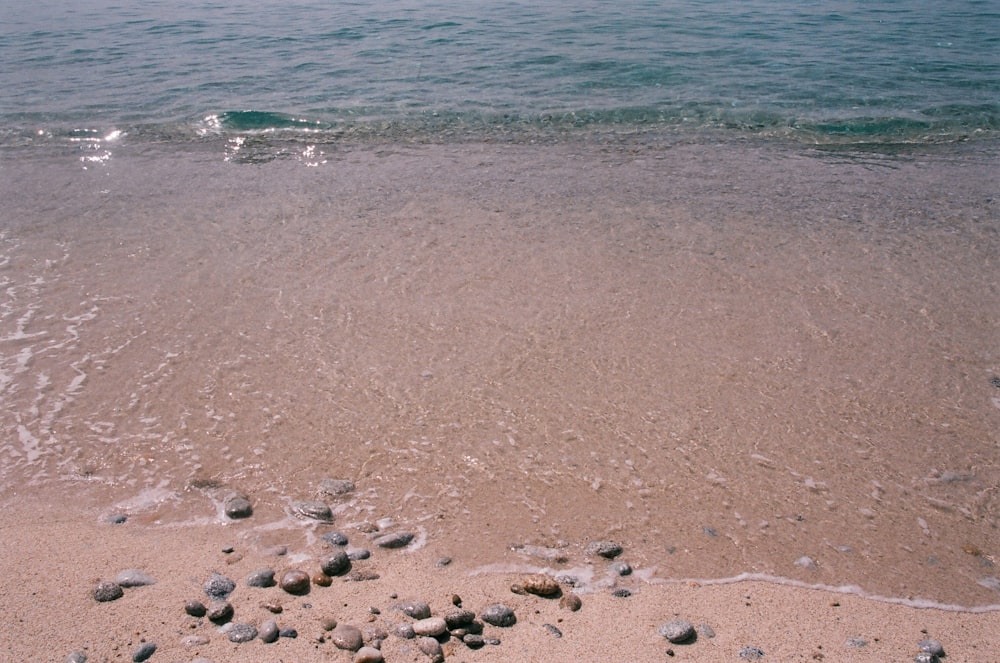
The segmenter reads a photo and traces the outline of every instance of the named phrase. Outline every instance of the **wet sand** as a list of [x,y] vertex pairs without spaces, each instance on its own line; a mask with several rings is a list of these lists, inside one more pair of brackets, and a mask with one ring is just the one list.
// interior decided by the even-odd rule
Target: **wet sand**
[[[733,661],[742,646],[759,646],[770,660],[879,660],[912,656],[923,629],[944,642],[950,660],[980,660],[996,627],[1000,395],[998,228],[994,154],[971,146],[933,154],[843,155],[780,146],[633,142],[627,145],[338,147],[250,165],[216,147],[172,152],[165,147],[124,145],[102,160],[81,162],[79,153],[4,160],[2,364],[4,591],[18,617],[2,629],[10,651],[56,660],[89,643],[96,661],[127,657],[127,642],[149,636],[162,647],[153,660],[195,658],[180,646],[184,604],[212,569],[231,568],[237,581],[262,564],[265,547],[281,542],[306,565],[318,554],[314,530],[287,516],[292,500],[313,499],[323,477],[351,478],[357,490],[332,504],[337,527],[364,543],[361,525],[388,519],[419,534],[413,549],[375,555],[380,580],[316,589],[308,602],[358,622],[391,594],[420,596],[440,610],[454,591],[474,606],[508,600],[524,618],[495,648],[453,651],[454,660],[666,655],[655,626],[678,614],[713,627],[718,636],[674,649],[676,657]],[[543,567],[555,574],[577,571],[585,610],[563,614],[554,602],[509,594],[509,571]],[[201,654],[218,661],[313,656],[308,639],[236,647],[215,633]],[[604,568],[581,555],[586,542],[618,540],[637,574],[612,581],[635,591],[628,599],[614,598]],[[94,582],[139,567],[161,580],[109,605],[89,598]],[[220,497],[229,489],[249,495],[256,514],[235,524],[220,515]],[[696,587],[687,580],[731,578],[746,573],[799,584],[751,582]],[[525,545],[564,551],[566,562],[543,562],[522,553]],[[38,627],[68,609],[81,616],[52,636]],[[389,639],[386,660],[407,660],[403,642]],[[227,566],[224,545],[234,545],[244,559]],[[810,590],[802,586],[854,587],[851,593]],[[103,522],[114,512],[130,516],[120,527]],[[560,618],[557,640],[539,625]],[[848,637],[863,637],[868,647],[845,649]],[[940,609],[942,605],[986,608],[982,613]]]

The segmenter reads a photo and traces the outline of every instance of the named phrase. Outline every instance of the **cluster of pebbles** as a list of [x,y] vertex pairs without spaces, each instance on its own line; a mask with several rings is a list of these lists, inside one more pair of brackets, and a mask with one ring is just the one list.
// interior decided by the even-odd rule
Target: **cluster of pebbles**
[[[353,652],[353,663],[378,663],[383,661],[382,644],[389,636],[411,641],[433,663],[443,662],[447,653],[441,644],[456,643],[473,650],[502,643],[486,626],[502,629],[514,627],[519,622],[513,609],[499,602],[483,607],[478,614],[464,606],[461,597],[453,595],[450,609],[434,615],[429,604],[420,600],[400,600],[392,593],[388,616],[379,608],[371,607],[366,624],[343,623],[332,617],[320,618],[318,631],[306,635],[317,645],[328,643],[337,649]],[[266,644],[300,637],[297,628],[279,622],[283,610],[282,601],[265,594],[258,606],[272,616],[257,620],[238,614],[229,598],[239,589],[236,581],[220,572],[211,572],[201,586],[202,594],[187,601],[182,607],[193,633],[180,639],[183,646],[193,649],[210,643],[212,633],[224,635],[230,642],[240,644],[258,640]],[[277,587],[287,595],[302,597],[317,588],[330,587],[336,577],[345,582],[378,580],[379,574],[354,564],[371,556],[369,548],[351,546],[347,534],[330,530],[320,536],[324,549],[311,573],[299,567],[277,572],[272,568],[262,568],[248,574],[242,584],[249,591]],[[584,601],[572,589],[578,584],[575,576],[551,576],[540,573],[519,576],[510,587],[511,593],[558,600],[561,608],[572,613],[581,609]],[[100,581],[93,590],[93,600],[103,603],[121,599],[126,589],[154,584],[157,580],[139,569],[128,569],[118,574],[113,581]],[[675,618],[660,625],[656,632],[670,644],[691,645],[700,638],[716,637],[710,624],[695,626],[685,619]],[[624,552],[622,546],[612,541],[592,541],[583,548],[586,557],[608,559],[608,574],[623,578],[633,573],[630,564],[616,559]],[[378,526],[360,527],[374,547],[388,550],[408,547],[416,536],[405,530],[384,533]],[[293,501],[289,510],[297,517],[320,523],[333,523],[334,515],[326,501]],[[246,494],[230,492],[224,500],[224,511],[230,519],[250,518],[254,510]],[[933,639],[920,642],[916,663],[936,663],[943,654],[943,646]],[[351,481],[327,479],[320,484],[321,497],[335,497],[354,491]],[[561,563],[569,560],[557,549],[516,545],[515,550]],[[157,651],[156,643],[143,641],[132,651],[131,660],[137,663],[151,659]],[[739,659],[755,661],[765,658],[761,648],[748,646],[738,652]],[[88,657],[80,651],[70,654],[65,663],[85,663]],[[612,595],[626,599],[632,592],[627,587],[611,586]],[[541,626],[554,637],[562,638],[562,632],[556,625],[545,623]],[[287,553],[285,546],[276,546],[268,552],[279,557]],[[443,558],[438,565],[447,565],[451,560]],[[223,553],[233,553],[235,549],[225,548]],[[124,518],[108,521],[122,524]],[[213,663],[199,657],[198,663]]]

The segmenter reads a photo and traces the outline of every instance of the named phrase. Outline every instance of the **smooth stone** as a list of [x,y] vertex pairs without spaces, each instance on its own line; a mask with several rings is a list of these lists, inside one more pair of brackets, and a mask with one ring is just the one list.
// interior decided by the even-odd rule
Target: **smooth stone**
[[235,589],[236,585],[233,580],[223,575],[216,573],[211,576],[205,583],[203,587],[204,593],[214,599],[225,599]]
[[308,592],[310,584],[310,577],[305,571],[294,569],[285,572],[281,577],[280,584],[281,589],[291,594],[304,594]]
[[320,571],[313,574],[312,579],[313,584],[322,587],[328,587],[332,585],[332,577]]
[[275,573],[273,569],[266,568],[255,571],[248,575],[245,582],[246,585],[251,587],[264,588],[275,586]]
[[147,642],[140,645],[133,651],[132,658],[133,663],[140,663],[149,659],[155,652],[157,648],[156,644],[152,642]]
[[127,569],[120,572],[116,577],[115,581],[123,588],[127,588],[151,585],[156,583],[156,579],[141,570],[133,569]]
[[293,514],[301,518],[327,522],[333,522],[333,514],[330,508],[326,503],[317,501],[299,501],[293,503],[291,507]]
[[548,632],[557,638],[562,638],[563,635],[560,629],[555,626],[551,624],[546,623],[542,625]]
[[582,606],[582,600],[577,594],[565,594],[560,601],[560,607],[574,612],[580,610]]
[[66,658],[65,663],[86,663],[87,659],[86,655],[81,652],[73,652]]
[[328,631],[332,631],[338,625],[338,621],[332,617],[325,617],[320,620],[320,625],[323,630]]
[[96,601],[101,602],[107,602],[119,599],[124,595],[123,589],[118,583],[109,581],[101,581],[95,588],[93,594]]
[[417,600],[411,600],[397,604],[395,608],[410,617],[416,620],[420,620],[425,619],[431,616],[431,611],[430,607],[427,603]]
[[401,548],[407,546],[414,539],[415,535],[410,532],[403,531],[384,535],[374,539],[374,544],[379,547],[391,549]]
[[483,647],[485,645],[485,641],[482,635],[469,633],[462,638],[463,643],[469,648],[476,649]]
[[263,622],[260,627],[258,632],[258,636],[263,643],[273,643],[279,638],[279,630],[275,620],[271,619]]
[[407,623],[396,624],[393,632],[398,637],[402,639],[412,639],[417,637],[411,624]]
[[422,637],[417,643],[418,649],[433,660],[438,661],[443,660],[444,654],[440,643],[433,637]]
[[676,644],[685,642],[691,639],[695,634],[695,630],[693,626],[689,621],[682,619],[676,619],[658,626],[658,634],[665,638],[672,643]]
[[623,577],[631,575],[633,571],[632,567],[627,562],[621,561],[617,561],[609,564],[609,570],[612,574]]
[[288,627],[279,629],[279,636],[285,638],[294,639],[298,637],[298,633],[296,629],[291,627]]
[[184,610],[190,616],[198,618],[205,616],[207,611],[205,605],[201,602],[197,600],[190,600],[185,603]]
[[337,479],[327,478],[322,480],[319,485],[319,490],[320,494],[334,497],[343,495],[355,491],[355,485],[353,481],[342,479]]
[[375,625],[368,625],[363,630],[363,639],[365,643],[376,648],[380,648],[382,642],[388,638],[388,632],[383,628],[377,624]]
[[457,610],[452,610],[445,614],[444,621],[449,629],[454,629],[462,627],[470,623],[474,620],[476,615],[473,611],[462,609],[455,609]]
[[208,644],[210,641],[209,637],[202,635],[191,635],[181,638],[180,642],[182,646],[192,648]]
[[339,550],[320,558],[319,563],[320,567],[324,574],[331,576],[339,576],[349,571],[351,566],[351,561],[346,552]]
[[274,614],[279,614],[283,612],[283,607],[279,601],[272,599],[267,601],[260,604],[260,607],[269,611]]
[[363,643],[363,635],[360,629],[354,626],[346,624],[339,624],[329,634],[329,639],[337,648],[345,650],[356,651],[362,647]]
[[339,531],[333,531],[322,534],[320,538],[325,542],[333,546],[346,546],[349,541],[348,537]]
[[508,627],[513,626],[516,622],[516,617],[514,611],[510,608],[502,604],[494,604],[487,607],[480,615],[481,620],[496,627]]
[[232,519],[241,519],[250,517],[253,513],[253,507],[249,500],[243,497],[234,497],[226,502],[224,508],[226,516]]
[[221,600],[217,600],[211,602],[207,608],[206,615],[208,619],[214,623],[219,624],[227,622],[233,617],[234,613],[233,606],[227,601]]
[[622,553],[623,549],[621,545],[610,541],[595,541],[588,544],[585,549],[585,554],[589,556],[600,556],[609,559],[613,559]]
[[519,581],[512,585],[511,590],[515,593],[522,594],[526,593],[544,597],[558,596],[561,592],[559,585],[554,579],[547,575],[543,574],[536,574],[522,577]]
[[237,623],[232,625],[227,634],[230,641],[236,643],[243,643],[251,641],[257,637],[258,633],[257,629],[252,624],[246,623]]
[[924,639],[918,645],[918,651],[930,653],[939,657],[944,656],[944,648],[942,642],[932,639]]
[[353,658],[353,663],[382,663],[384,659],[382,652],[378,649],[369,646],[365,646],[358,649]]
[[713,628],[708,624],[702,624],[697,627],[697,632],[702,636],[710,639],[716,637],[716,634]]
[[363,548],[351,548],[346,551],[349,561],[358,561],[367,559],[371,556],[371,552],[367,549]]
[[756,661],[764,657],[764,651],[757,647],[752,647],[748,646],[741,649],[738,654],[739,658],[752,661]]
[[449,629],[444,618],[438,617],[430,617],[414,622],[412,625],[414,633],[418,636],[428,636],[432,637],[440,635]]

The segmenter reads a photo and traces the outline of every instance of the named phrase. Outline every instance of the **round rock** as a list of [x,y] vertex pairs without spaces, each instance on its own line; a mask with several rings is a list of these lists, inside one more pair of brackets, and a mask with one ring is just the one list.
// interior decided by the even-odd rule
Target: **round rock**
[[206,615],[211,622],[218,624],[222,624],[227,622],[233,617],[234,613],[233,606],[227,601],[221,600],[217,600],[210,603],[206,610]]
[[440,643],[433,637],[422,637],[417,641],[417,646],[420,651],[432,659],[432,661],[440,661],[444,660],[444,654]]
[[273,643],[279,638],[279,630],[275,620],[271,619],[263,622],[260,627],[258,632],[258,636],[263,643]]
[[392,549],[406,547],[415,537],[414,533],[403,531],[384,535],[376,538],[374,541],[375,545],[384,548]]
[[510,608],[502,604],[494,604],[487,607],[480,615],[482,621],[497,627],[508,627],[513,626],[516,622],[516,617],[514,611]]
[[924,639],[918,645],[919,651],[929,653],[939,657],[944,656],[944,648],[941,642],[934,639]]
[[582,600],[577,594],[565,594],[560,601],[560,607],[574,612],[580,610],[582,606]]
[[333,532],[328,532],[321,535],[321,540],[330,545],[335,546],[346,546],[349,541],[348,537],[339,531],[331,531]]
[[431,611],[430,607],[427,603],[417,600],[409,600],[401,603],[394,607],[413,619],[420,620],[425,619],[431,616]]
[[264,588],[275,586],[275,573],[273,569],[265,568],[267,569],[260,569],[249,574],[246,579],[246,585],[251,587]]
[[206,581],[203,587],[204,592],[210,597],[214,599],[225,599],[236,587],[235,582],[231,579],[221,574],[215,573]]
[[133,652],[132,659],[133,663],[140,663],[149,659],[155,652],[157,648],[156,644],[152,642],[141,643]]
[[93,595],[96,601],[101,602],[106,602],[116,600],[122,597],[124,593],[121,586],[118,583],[109,581],[101,581],[94,589]]
[[631,575],[633,571],[632,567],[627,562],[621,561],[614,561],[609,566],[609,570],[612,574],[623,577]]
[[446,624],[449,629],[453,629],[460,628],[472,622],[475,618],[475,613],[469,610],[461,609],[456,609],[448,612],[444,617]]
[[599,556],[609,559],[613,559],[623,552],[622,546],[616,543],[609,541],[595,541],[588,544],[585,549],[585,554],[589,556]]
[[258,633],[257,629],[252,624],[246,623],[234,623],[228,631],[228,638],[231,642],[238,643],[243,643],[251,641],[257,637]]
[[339,624],[328,635],[329,640],[339,649],[353,651],[357,651],[363,646],[363,635],[360,629],[354,626],[346,624]]
[[672,643],[682,643],[687,641],[694,637],[695,633],[695,629],[689,621],[682,619],[676,619],[658,626],[658,634],[665,638]]
[[298,517],[308,519],[324,522],[333,522],[333,514],[330,508],[326,503],[318,501],[299,501],[293,503],[291,507],[292,513]]
[[232,519],[241,519],[250,517],[253,513],[253,507],[249,500],[241,496],[232,498],[225,503],[224,509],[226,516]]
[[321,570],[328,576],[338,576],[350,571],[351,563],[347,553],[342,550],[338,550],[320,558],[319,562]]
[[205,616],[207,611],[205,606],[201,601],[195,600],[190,600],[185,603],[184,610],[190,616],[198,618]]
[[385,660],[380,650],[369,646],[358,648],[353,658],[353,663],[381,663]]
[[416,636],[433,637],[440,635],[449,629],[444,618],[438,617],[429,617],[415,622],[411,625]]
[[309,591],[310,581],[310,577],[305,571],[294,569],[285,572],[281,577],[280,584],[281,589],[291,594],[304,594]]

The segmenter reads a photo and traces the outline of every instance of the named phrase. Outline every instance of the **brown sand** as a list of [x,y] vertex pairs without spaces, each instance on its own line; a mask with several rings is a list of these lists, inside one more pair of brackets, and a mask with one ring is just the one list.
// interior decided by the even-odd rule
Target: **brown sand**
[[[142,637],[158,644],[157,660],[350,660],[350,655],[311,641],[321,615],[364,625],[372,606],[382,610],[375,623],[393,621],[391,594],[425,600],[441,613],[457,592],[474,611],[501,600],[517,610],[519,625],[495,632],[504,644],[474,652],[447,643],[448,660],[668,660],[737,660],[742,646],[758,646],[773,660],[909,660],[924,636],[943,641],[951,661],[996,661],[997,589],[1000,391],[990,380],[1000,374],[996,156],[980,146],[896,157],[821,154],[782,146],[681,145],[639,140],[622,145],[392,147],[337,150],[315,169],[291,157],[256,166],[222,161],[222,149],[180,154],[125,147],[104,164],[81,163],[74,154],[19,160],[2,183],[4,308],[1,321],[4,448],[0,462],[4,621],[0,645],[12,661],[54,660],[86,647],[91,660],[126,660]],[[280,623],[300,630],[297,640],[234,646],[210,626],[192,626],[180,609],[214,569],[241,581],[256,568],[315,564],[314,530],[286,517],[291,500],[312,499],[323,477],[352,478],[357,491],[336,501],[337,523],[357,546],[368,543],[360,525],[388,518],[420,535],[414,550],[377,553],[369,563],[381,579],[316,589],[305,599],[285,597]],[[511,594],[509,572],[538,568],[584,575],[582,612],[569,614],[553,601]],[[586,542],[618,540],[638,574],[615,581],[635,595],[613,598],[604,566],[582,556]],[[160,581],[106,605],[89,598],[95,583],[127,568],[142,568]],[[713,626],[717,637],[670,647],[655,630],[676,615]],[[230,489],[250,495],[256,515],[237,524],[218,517],[219,499]],[[239,620],[262,621],[261,599],[283,593],[240,587],[233,599]],[[546,563],[511,549],[519,544],[564,550],[566,562]],[[423,660],[412,644],[389,637],[386,660]],[[745,573],[788,580],[707,585],[676,580],[730,578]],[[190,632],[209,635],[210,644],[189,651],[179,641]],[[287,544],[292,558],[266,558],[264,548]],[[124,526],[103,522],[112,512],[130,515]],[[850,585],[857,594],[805,588]]]

